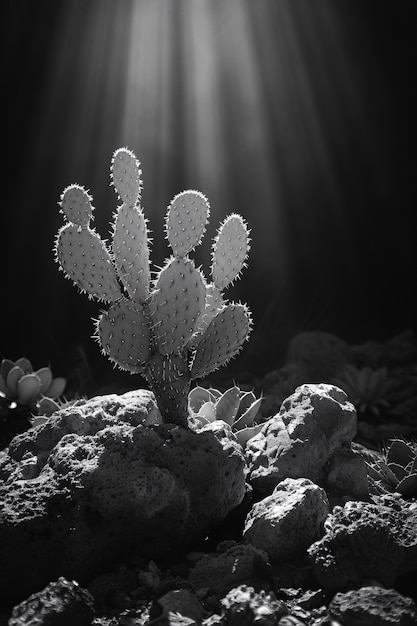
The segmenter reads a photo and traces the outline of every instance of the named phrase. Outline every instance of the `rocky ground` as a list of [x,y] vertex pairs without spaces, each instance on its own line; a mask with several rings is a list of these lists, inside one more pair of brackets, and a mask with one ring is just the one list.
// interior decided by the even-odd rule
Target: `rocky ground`
[[416,451],[417,427],[417,347],[414,335],[407,331],[383,344],[371,342],[354,347],[327,333],[302,333],[290,342],[286,363],[261,379],[244,381],[264,398],[258,420],[266,424],[242,449],[232,428],[219,421],[207,425],[199,435],[188,435],[160,425],[150,392],[105,396],[65,408],[46,424],[18,435],[1,454],[0,465],[0,595],[2,602],[1,624],[12,626],[37,624],[124,625],[240,624],[309,626],[417,624],[417,519]]

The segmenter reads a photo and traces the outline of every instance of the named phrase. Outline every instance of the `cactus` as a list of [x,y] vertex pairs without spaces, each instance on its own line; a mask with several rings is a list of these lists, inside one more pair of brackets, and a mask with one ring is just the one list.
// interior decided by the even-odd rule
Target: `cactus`
[[122,369],[143,375],[154,392],[164,421],[188,427],[188,395],[192,379],[202,377],[218,368],[239,352],[251,329],[251,313],[245,304],[227,303],[222,291],[238,278],[245,264],[249,247],[249,230],[242,216],[232,214],[221,224],[213,244],[211,272],[212,282],[207,282],[202,272],[188,256],[203,239],[210,212],[208,200],[201,192],[190,190],[177,194],[168,206],[164,230],[172,252],[152,282],[150,267],[149,234],[146,219],[140,205],[142,184],[140,164],[133,152],[126,148],[120,148],[113,154],[109,176],[121,203],[116,210],[110,247],[90,225],[93,215],[92,197],[81,185],[72,185],[66,188],[61,196],[60,206],[67,223],[59,230],[55,244],[55,257],[61,269],[89,297],[110,304],[110,309],[102,312],[96,323],[95,335],[105,355]]

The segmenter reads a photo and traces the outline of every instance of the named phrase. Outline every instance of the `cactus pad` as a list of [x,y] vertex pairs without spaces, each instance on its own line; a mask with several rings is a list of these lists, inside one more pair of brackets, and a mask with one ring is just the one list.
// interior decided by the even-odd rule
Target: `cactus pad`
[[246,306],[242,304],[228,304],[215,315],[201,339],[196,350],[191,368],[191,374],[193,378],[198,378],[206,375],[224,364],[231,358],[237,354],[250,331],[251,325],[251,319],[250,314]]
[[156,338],[159,351],[164,355],[175,352],[183,348],[190,338],[194,331],[205,306],[205,285],[201,272],[196,268],[191,260],[173,257],[161,271],[158,276],[150,299],[149,308],[152,320],[152,328]]
[[183,257],[191,251],[200,243],[204,233],[209,216],[209,204],[207,199],[202,193],[192,190],[188,190],[176,195],[168,208],[165,225],[167,237],[172,248],[174,255],[178,257]]
[[223,290],[237,278],[245,264],[245,262],[249,248],[249,232],[246,223],[240,215],[232,214],[226,218],[220,227],[213,246],[212,261],[212,275],[214,284],[218,289]]
[[150,356],[150,331],[141,305],[135,305],[124,299],[117,302],[107,311],[102,314],[97,322],[96,333],[104,353],[122,369],[135,373],[141,373],[145,370],[143,366]]
[[91,202],[92,202],[92,198],[84,188],[77,184],[72,184],[65,188],[61,196],[60,203],[61,210],[65,215],[69,221],[80,226],[88,226],[92,215],[93,208]]
[[148,231],[144,215],[140,207],[123,204],[118,209],[115,221],[113,237],[113,252],[118,274],[131,299],[135,302],[140,303],[145,301],[149,294],[150,273],[149,262]]
[[111,165],[111,179],[116,191],[123,202],[130,205],[135,205],[140,196],[142,187],[140,163],[132,151],[126,148],[119,148],[113,155]]
[[206,329],[213,318],[225,304],[221,292],[212,284],[208,284],[206,290],[206,298],[204,311],[198,322],[195,333],[190,342],[190,347],[196,347],[203,336],[202,334]]
[[104,243],[96,232],[88,228],[80,228],[73,224],[68,224],[59,230],[55,248],[56,258],[66,275],[83,291],[87,292],[91,296],[106,302],[114,302],[122,296],[110,255]]

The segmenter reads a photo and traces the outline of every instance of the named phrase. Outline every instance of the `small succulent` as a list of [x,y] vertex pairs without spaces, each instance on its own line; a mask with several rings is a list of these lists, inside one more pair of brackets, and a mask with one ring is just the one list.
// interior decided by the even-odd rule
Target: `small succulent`
[[64,189],[59,205],[66,221],[56,236],[55,257],[65,275],[90,297],[109,305],[96,322],[96,337],[105,355],[123,370],[143,375],[154,393],[164,422],[188,427],[187,402],[191,381],[207,375],[226,363],[237,354],[248,337],[252,324],[250,311],[246,305],[227,301],[222,292],[242,274],[250,246],[249,230],[242,216],[232,213],[221,223],[212,245],[211,281],[207,282],[200,268],[196,267],[189,255],[202,240],[211,211],[207,198],[197,190],[186,190],[176,195],[168,206],[165,222],[165,233],[172,253],[153,280],[151,276],[150,253],[150,238],[146,219],[141,206],[142,172],[135,154],[127,148],[119,148],[113,155],[110,168],[110,178],[120,202],[115,214],[110,246],[101,238],[91,225],[93,217],[92,197],[84,187],[74,183]]
[[60,405],[55,401],[63,392],[67,381],[63,378],[53,378],[52,373],[49,367],[44,367],[34,372],[31,362],[26,358],[21,358],[16,361],[12,361],[8,359],[2,359],[0,366],[0,450],[6,448],[14,436],[46,420]]
[[332,379],[332,383],[341,388],[347,394],[350,401],[355,407],[359,414],[362,414],[369,411],[376,416],[380,415],[381,410],[389,408],[388,396],[392,389],[393,382],[388,375],[387,369],[384,367],[374,370],[368,366],[359,369],[348,363],[339,377]]
[[64,391],[66,383],[65,378],[59,377],[54,379],[50,367],[44,367],[34,371],[31,363],[27,358],[23,357],[14,362],[8,359],[2,359],[0,367],[0,394],[3,399],[3,404],[7,404],[8,408],[12,409],[20,407],[24,407],[38,414],[49,415],[56,410],[59,406],[55,399],[62,395]]
[[223,393],[216,389],[197,386],[190,391],[188,398],[189,410],[197,426],[201,427],[216,420],[222,420],[230,425],[238,440],[242,446],[262,428],[263,423],[255,423],[255,419],[259,411],[263,397],[257,399],[253,391],[243,391],[237,386],[232,387]]
[[383,450],[379,459],[374,461],[366,460],[368,471],[368,475],[375,485],[378,491],[383,492],[398,492],[404,497],[417,497],[417,442],[413,442],[400,439],[391,439]]

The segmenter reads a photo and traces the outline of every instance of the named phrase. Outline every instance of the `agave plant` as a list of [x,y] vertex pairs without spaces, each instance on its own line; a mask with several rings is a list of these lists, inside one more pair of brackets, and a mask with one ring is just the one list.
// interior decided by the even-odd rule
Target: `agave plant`
[[257,399],[253,391],[243,391],[237,386],[232,387],[223,393],[215,388],[204,388],[196,385],[188,394],[188,407],[197,427],[201,427],[210,422],[217,420],[222,420],[230,425],[238,440],[242,446],[261,429],[264,424],[255,422],[263,397]]
[[55,399],[62,395],[66,384],[66,379],[61,377],[53,378],[50,367],[44,367],[34,371],[31,363],[28,359],[23,357],[14,362],[8,359],[2,359],[0,366],[0,394],[2,398],[2,404],[11,410],[24,408],[36,414],[49,415],[59,407]]
[[381,453],[381,457],[374,462],[366,460],[368,471],[368,475],[371,479],[379,492],[398,492],[404,497],[417,497],[417,442],[413,442],[400,439],[391,439]]
[[388,398],[393,386],[393,382],[388,375],[387,369],[384,367],[374,370],[367,366],[359,369],[348,363],[339,377],[332,379],[332,383],[339,387],[346,392],[350,401],[355,407],[358,413],[362,414],[369,411],[378,417],[382,410],[389,407],[389,403]]

